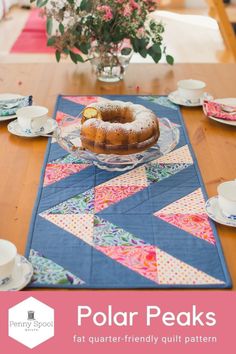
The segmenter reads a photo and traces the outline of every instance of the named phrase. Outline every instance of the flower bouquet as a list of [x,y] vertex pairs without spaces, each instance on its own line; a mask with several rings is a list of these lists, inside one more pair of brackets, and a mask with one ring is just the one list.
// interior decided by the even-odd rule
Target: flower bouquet
[[123,78],[125,69],[129,63],[133,52],[139,53],[143,58],[150,56],[157,64],[164,54],[167,62],[172,65],[174,61],[173,57],[166,52],[166,48],[163,42],[164,27],[162,23],[156,22],[150,15],[156,8],[156,0],[99,0],[95,1],[87,0],[31,0],[31,2],[36,2],[37,7],[42,7],[47,18],[46,26],[48,37],[48,46],[54,47],[57,61],[59,62],[62,56],[69,56],[74,63],[90,61],[96,70],[99,79],[103,81],[117,81]]

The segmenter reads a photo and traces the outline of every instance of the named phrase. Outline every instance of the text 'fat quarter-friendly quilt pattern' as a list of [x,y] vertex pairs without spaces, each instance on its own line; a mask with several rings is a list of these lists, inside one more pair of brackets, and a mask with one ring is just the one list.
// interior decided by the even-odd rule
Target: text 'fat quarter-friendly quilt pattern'
[[75,117],[90,103],[105,100],[120,100],[141,104],[154,111],[158,117],[167,117],[172,123],[180,125],[180,141],[175,150],[164,156],[125,172],[110,172],[102,170],[87,162],[69,154],[59,146],[54,139],[50,139],[45,159],[40,188],[33,215],[26,253],[33,265],[35,271],[30,287],[81,288],[230,288],[231,283],[214,223],[209,220],[205,210],[206,195],[197,163],[190,144],[179,108],[163,96],[108,96],[104,97],[86,96],[59,96],[56,105],[55,118],[58,122],[68,115]]

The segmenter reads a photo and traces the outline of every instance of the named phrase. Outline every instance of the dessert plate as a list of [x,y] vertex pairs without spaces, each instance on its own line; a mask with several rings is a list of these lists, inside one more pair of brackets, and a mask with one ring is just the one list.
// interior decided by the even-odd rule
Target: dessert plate
[[31,279],[33,275],[33,268],[30,262],[24,257],[20,255],[17,255],[16,260],[16,265],[13,272],[12,276],[9,280],[9,281],[0,286],[0,291],[18,291],[26,287],[31,280]]
[[198,107],[202,106],[202,103],[203,99],[212,99],[212,96],[208,95],[210,94],[205,93],[202,98],[201,98],[197,100],[193,101],[189,99],[184,99],[184,98],[179,96],[178,92],[177,90],[169,94],[168,98],[172,103],[183,106],[188,107]]
[[[220,99],[215,99],[214,102],[216,102],[227,106],[227,105],[231,106],[235,106],[236,108],[236,98],[224,98]],[[220,123],[236,127],[236,121],[230,121],[228,120],[215,118],[214,116],[208,116],[208,118],[209,118]]]
[[209,217],[215,221],[223,225],[227,226],[236,227],[236,220],[232,218],[228,218],[221,212],[218,201],[218,196],[214,196],[207,201],[205,205],[206,211]]
[[47,123],[46,123],[44,128],[41,132],[33,133],[26,133],[24,130],[23,132],[21,128],[19,125],[17,120],[15,120],[9,123],[8,126],[8,131],[13,134],[17,136],[29,138],[32,138],[42,136],[46,136],[51,133],[56,129],[57,125],[56,121],[54,119],[50,118],[48,118]]
[[[14,99],[18,99],[24,97],[21,95],[17,94],[3,93],[5,94],[0,94],[0,101],[5,101]],[[10,115],[8,116],[0,116],[0,121],[5,121],[16,118],[18,116],[14,115]]]
[[110,171],[123,171],[131,169],[142,163],[146,163],[165,155],[174,149],[177,145],[179,141],[179,126],[172,123],[166,118],[159,119],[160,131],[160,137],[156,145],[140,153],[127,155],[97,154],[81,148],[80,133],[81,126],[80,122],[80,118],[69,117],[65,117],[55,131],[54,136],[61,147],[78,158],[83,159],[102,169]]

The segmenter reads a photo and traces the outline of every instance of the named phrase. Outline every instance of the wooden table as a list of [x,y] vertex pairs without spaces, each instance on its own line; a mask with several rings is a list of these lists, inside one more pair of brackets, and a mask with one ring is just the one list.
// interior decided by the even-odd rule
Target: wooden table
[[[14,92],[24,94],[33,94],[35,103],[47,106],[52,114],[58,93],[72,94],[167,94],[176,88],[177,81],[184,78],[197,78],[207,82],[207,90],[216,97],[236,97],[236,64],[180,64],[173,67],[166,65],[144,64],[146,65],[134,64],[129,67],[124,81],[116,84],[106,84],[97,82],[88,65],[84,64],[77,67],[72,64],[50,64],[0,64],[0,92]],[[16,244],[20,253],[24,253],[32,211],[35,201],[47,141],[46,138],[24,139],[9,134],[7,130],[7,122],[0,122],[0,237],[8,239]],[[216,188],[219,182],[236,179],[236,128],[215,122],[206,118],[200,108],[183,108],[184,118],[193,148],[197,157],[205,185],[209,196],[216,196]],[[234,284],[236,289],[236,229],[218,225],[218,229],[225,255]]]

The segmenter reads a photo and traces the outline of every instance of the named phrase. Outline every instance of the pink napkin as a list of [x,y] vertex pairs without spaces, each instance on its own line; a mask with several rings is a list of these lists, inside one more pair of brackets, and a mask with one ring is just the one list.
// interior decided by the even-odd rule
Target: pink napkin
[[[223,111],[222,108],[224,105],[221,104],[216,102],[205,100],[203,103],[203,108],[204,112],[207,116],[211,116],[216,118],[225,120],[236,121],[236,112],[231,114]],[[236,109],[236,107],[232,107],[232,108]],[[231,107],[231,106],[226,105],[228,106],[226,107]]]

